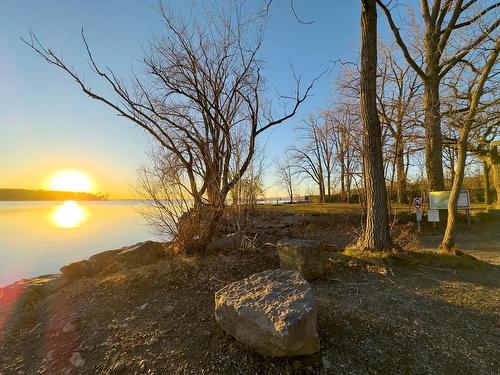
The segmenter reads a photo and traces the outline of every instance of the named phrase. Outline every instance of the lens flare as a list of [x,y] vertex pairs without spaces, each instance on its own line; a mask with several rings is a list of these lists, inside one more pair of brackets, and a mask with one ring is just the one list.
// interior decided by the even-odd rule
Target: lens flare
[[65,201],[63,204],[55,208],[51,216],[52,221],[55,226],[61,228],[72,228],[80,226],[87,218],[87,213],[84,207],[82,207],[74,201]]

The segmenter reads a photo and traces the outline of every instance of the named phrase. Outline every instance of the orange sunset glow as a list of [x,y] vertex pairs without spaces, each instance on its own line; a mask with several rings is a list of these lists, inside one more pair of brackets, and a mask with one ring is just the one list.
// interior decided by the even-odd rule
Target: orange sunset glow
[[93,189],[93,184],[91,180],[84,172],[73,170],[64,170],[55,172],[49,179],[49,189],[52,190],[74,192],[83,192],[90,193]]

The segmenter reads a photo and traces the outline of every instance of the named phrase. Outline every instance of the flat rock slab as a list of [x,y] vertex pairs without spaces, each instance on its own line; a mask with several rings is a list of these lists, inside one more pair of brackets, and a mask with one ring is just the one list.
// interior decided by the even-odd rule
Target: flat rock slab
[[280,267],[284,269],[291,269],[299,271],[307,280],[310,280],[324,276],[323,257],[324,246],[320,242],[312,240],[296,239],[282,239],[277,242],[277,246],[280,263]]
[[164,244],[159,242],[149,241],[144,241],[131,246],[124,247],[120,249],[106,251],[93,255],[87,260],[79,260],[64,266],[60,269],[64,277],[71,281],[79,279],[83,277],[89,277],[97,274],[114,264],[116,264],[130,268],[138,267],[155,262],[165,255]]
[[290,270],[274,270],[257,273],[245,279],[230,284],[215,293],[215,318],[224,331],[236,338],[240,342],[249,346],[259,353],[266,356],[293,356],[313,354],[319,351],[320,347],[317,329],[317,313],[313,294],[310,285],[299,272]]

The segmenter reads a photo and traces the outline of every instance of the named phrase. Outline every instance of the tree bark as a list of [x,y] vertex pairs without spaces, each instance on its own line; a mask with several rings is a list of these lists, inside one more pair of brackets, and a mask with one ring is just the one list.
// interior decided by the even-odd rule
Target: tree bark
[[397,203],[399,204],[406,203],[406,193],[405,195],[406,187],[406,172],[404,162],[404,153],[403,142],[401,142],[402,135],[400,139],[398,136],[398,140],[396,144],[396,166],[397,184],[396,188],[397,198]]
[[490,173],[490,167],[487,162],[487,161],[483,160],[482,162],[483,168],[483,177],[484,197],[484,202],[487,206],[491,204],[490,183],[490,176],[489,171]]
[[449,150],[450,160],[450,183],[452,186],[455,179],[455,151],[450,146]]
[[340,169],[340,173],[341,191],[341,198],[343,202],[346,198],[345,197],[345,175],[344,166],[342,162],[341,161]]
[[496,200],[496,207],[500,209],[500,156],[497,151],[491,151],[492,156],[491,161],[491,169],[493,169],[493,179],[496,192],[497,195]]
[[377,16],[375,0],[362,0],[361,28],[362,42],[361,52],[360,109],[363,128],[363,150],[364,170],[366,185],[366,224],[362,247],[366,249],[381,251],[393,249],[389,231],[387,200],[384,172],[381,138],[381,128],[376,105],[377,44]]
[[[440,110],[439,87],[439,81],[438,77],[429,76],[428,80],[425,82],[424,97],[425,131],[425,142],[426,172],[430,190],[433,191],[439,191],[444,190],[444,179],[442,153],[442,143],[441,120]],[[433,64],[428,64],[430,70]],[[432,57],[427,59],[433,61]]]

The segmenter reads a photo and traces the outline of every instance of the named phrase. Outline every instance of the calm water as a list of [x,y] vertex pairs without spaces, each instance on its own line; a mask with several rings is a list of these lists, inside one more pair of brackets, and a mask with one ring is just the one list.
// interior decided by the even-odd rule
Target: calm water
[[137,211],[141,203],[130,201],[83,202],[66,201],[68,202],[0,202],[0,287],[22,278],[57,272],[61,266],[75,260],[82,259],[101,251],[117,248],[150,239],[159,239],[151,231]]

